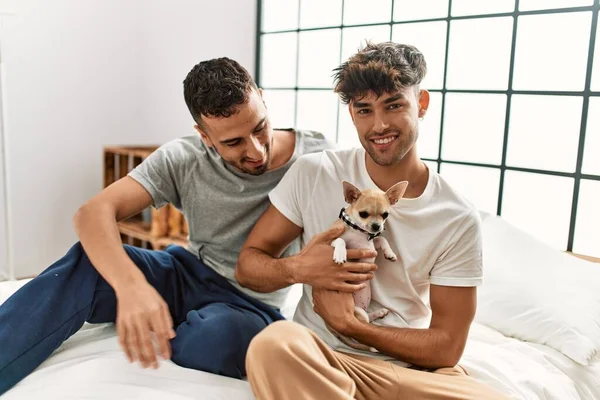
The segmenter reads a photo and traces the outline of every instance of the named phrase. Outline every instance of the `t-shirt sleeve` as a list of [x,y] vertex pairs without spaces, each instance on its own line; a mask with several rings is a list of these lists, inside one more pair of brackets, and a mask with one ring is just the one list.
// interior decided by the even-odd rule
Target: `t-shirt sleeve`
[[163,206],[170,203],[179,208],[181,207],[181,202],[178,187],[179,179],[178,175],[180,171],[178,167],[184,160],[179,159],[176,151],[173,151],[174,142],[170,142],[160,147],[129,173],[128,175],[139,183],[148,191],[152,198],[154,207],[158,209]]
[[323,133],[315,131],[304,131],[303,154],[314,153],[332,149],[338,149],[339,145],[335,142],[328,139]]
[[274,207],[293,223],[300,227],[304,227],[303,219],[304,209],[310,205],[310,199],[312,192],[312,184],[309,182],[315,182],[315,175],[317,171],[318,160],[320,159],[320,154],[309,154],[300,157],[296,160],[277,185],[269,194],[269,198]]
[[443,254],[439,257],[430,274],[430,283],[435,285],[464,287],[477,286],[483,284],[482,253],[482,230],[480,217],[478,211],[471,211],[463,220],[449,242]]

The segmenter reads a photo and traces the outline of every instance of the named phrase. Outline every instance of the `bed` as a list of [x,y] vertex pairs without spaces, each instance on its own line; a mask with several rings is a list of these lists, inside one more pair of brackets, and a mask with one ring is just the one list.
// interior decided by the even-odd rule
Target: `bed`
[[[551,248],[515,228],[500,218],[482,213],[484,233],[484,255],[485,281],[478,293],[478,309],[461,362],[470,375],[499,389],[516,399],[575,400],[600,399],[600,326],[600,265],[585,261]],[[146,370],[127,362],[119,346],[113,324],[86,325],[67,341],[40,367],[3,396],[1,400],[48,399],[172,399],[237,400],[254,399],[247,382],[179,367],[169,361],[163,361],[158,370]],[[0,303],[26,282],[27,281],[0,282]],[[282,312],[291,318],[300,293],[299,286],[294,288]]]

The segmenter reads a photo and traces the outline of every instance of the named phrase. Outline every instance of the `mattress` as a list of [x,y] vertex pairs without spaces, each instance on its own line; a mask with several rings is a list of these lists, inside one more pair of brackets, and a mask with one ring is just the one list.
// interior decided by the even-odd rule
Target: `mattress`
[[[91,325],[86,323],[82,329],[65,342],[53,355],[30,375],[3,396],[1,400],[48,399],[160,399],[247,400],[254,399],[247,382],[180,367],[169,361],[162,361],[158,370],[142,369],[136,364],[128,363],[118,344],[114,324]],[[467,345],[461,363],[473,378],[486,382],[517,399],[574,400],[582,399],[587,400],[600,399],[600,359],[587,366],[582,366],[547,346],[534,344],[507,337],[488,327],[474,322],[471,329]],[[0,282],[0,303],[25,282]],[[292,296],[283,313],[290,317],[297,297]]]

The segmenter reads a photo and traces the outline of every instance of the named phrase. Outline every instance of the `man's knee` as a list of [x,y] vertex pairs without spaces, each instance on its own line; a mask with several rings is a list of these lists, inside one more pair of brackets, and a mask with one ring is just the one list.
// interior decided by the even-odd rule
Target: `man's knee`
[[205,309],[188,313],[187,320],[176,329],[176,337],[171,341],[173,353],[172,359],[176,364],[186,367],[236,378],[241,379],[246,375],[245,364],[245,358],[249,343],[258,332],[264,328],[264,323],[258,316],[248,315],[236,310],[225,312],[223,308],[214,307],[210,310]]
[[83,274],[87,276],[92,275],[95,277],[100,275],[99,274],[92,264],[84,248],[80,241],[78,241],[70,248],[63,258],[57,261],[53,266],[57,266],[62,269],[67,265],[67,270],[70,265],[73,269],[70,271],[76,270],[78,274]]
[[281,365],[282,360],[306,351],[305,343],[311,340],[311,336],[308,330],[300,324],[290,321],[278,321],[271,324],[254,337],[250,343],[246,360],[246,364],[248,369],[253,365],[259,364],[263,366],[274,366]]

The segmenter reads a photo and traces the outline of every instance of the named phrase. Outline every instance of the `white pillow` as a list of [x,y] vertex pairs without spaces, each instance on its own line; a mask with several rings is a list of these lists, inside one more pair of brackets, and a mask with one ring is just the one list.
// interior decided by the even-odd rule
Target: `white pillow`
[[580,259],[549,246],[515,227],[502,218],[482,213],[484,283],[478,290],[478,301],[476,321],[489,326],[508,336],[552,347],[578,363],[588,365],[600,352],[600,265]]

